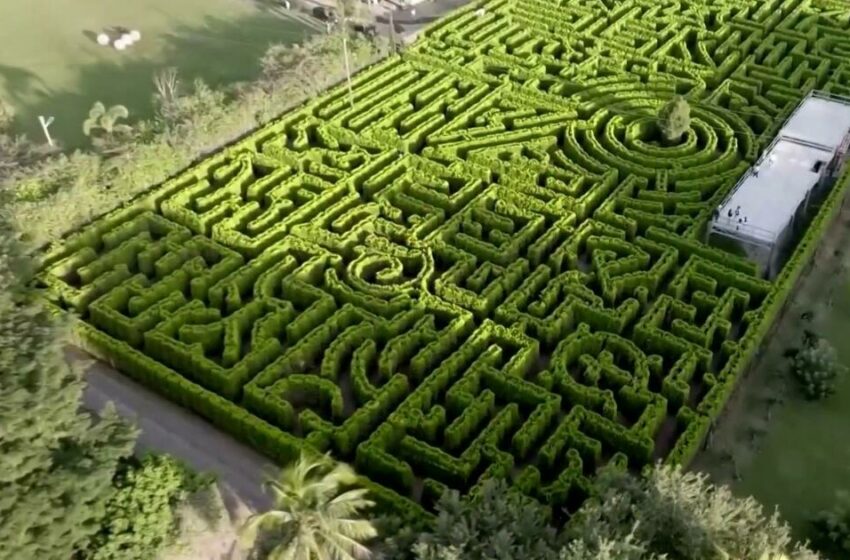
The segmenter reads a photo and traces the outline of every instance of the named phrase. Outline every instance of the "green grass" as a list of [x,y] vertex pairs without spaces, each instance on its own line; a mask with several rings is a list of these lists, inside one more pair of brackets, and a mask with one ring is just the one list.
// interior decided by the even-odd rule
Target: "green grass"
[[[171,66],[178,68],[184,84],[199,76],[214,86],[255,78],[259,71],[259,58],[270,44],[301,41],[309,31],[307,27],[293,20],[278,17],[253,0],[2,0],[0,4],[0,97],[13,105],[18,116],[16,127],[36,139],[43,139],[37,119],[38,115],[55,116],[52,133],[70,148],[85,145],[87,139],[82,135],[81,124],[93,103],[99,99],[108,105],[120,103],[128,107],[132,118],[145,118],[151,116],[152,77],[158,70]],[[123,26],[141,30],[142,40],[123,52],[97,45],[93,37],[103,29],[111,26]]]
[[[737,495],[752,495],[769,509],[778,506],[782,515],[792,526],[798,539],[809,537],[809,516],[832,505],[836,490],[850,487],[850,372],[838,386],[836,394],[823,401],[805,401],[791,377],[785,351],[800,345],[804,330],[809,329],[828,339],[835,347],[843,364],[850,367],[850,250],[850,203],[846,203],[838,222],[832,226],[824,238],[810,272],[798,286],[780,321],[749,376],[728,407],[709,449],[698,457],[693,467],[710,473],[717,482],[731,483]],[[784,397],[784,403],[774,407],[772,416],[766,417],[767,401],[770,395]],[[730,454],[735,457],[739,468],[740,480],[735,480]],[[767,430],[754,440],[751,435],[753,428]],[[811,321],[803,320],[803,314],[813,312]]]
[[[809,402],[792,393],[787,402],[774,416],[770,428],[752,462],[742,473],[742,479],[737,486],[737,491],[752,495],[767,505],[778,505],[784,516],[802,531],[808,515],[831,505],[836,490],[843,488],[850,490],[850,377],[845,376],[837,388],[837,393],[825,401]],[[836,280],[835,298],[831,308],[819,307],[812,325],[814,331],[827,338],[836,348],[843,364],[850,366],[850,291],[845,274]]]

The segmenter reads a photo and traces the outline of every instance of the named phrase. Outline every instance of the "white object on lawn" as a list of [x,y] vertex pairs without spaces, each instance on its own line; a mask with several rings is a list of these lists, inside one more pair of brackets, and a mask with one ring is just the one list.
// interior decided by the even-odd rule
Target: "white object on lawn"
[[97,35],[97,43],[102,46],[108,46],[110,42],[110,36],[105,33],[101,33]]
[[128,46],[123,37],[115,41],[113,45],[118,51],[123,50]]
[[140,40],[141,38],[141,33],[137,30],[131,30],[129,34],[133,41],[135,42]]
[[48,127],[52,124],[54,120],[53,116],[46,118],[40,115],[38,118],[49,146],[53,146],[54,144],[53,140],[50,134],[49,135]]

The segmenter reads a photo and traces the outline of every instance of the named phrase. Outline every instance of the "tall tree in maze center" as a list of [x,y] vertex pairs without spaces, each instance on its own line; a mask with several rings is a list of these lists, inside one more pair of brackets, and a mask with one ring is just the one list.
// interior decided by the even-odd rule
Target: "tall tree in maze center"
[[668,102],[663,106],[658,116],[659,127],[661,131],[664,141],[669,144],[674,144],[680,142],[682,135],[690,128],[690,108],[686,100],[681,95],[676,95]]

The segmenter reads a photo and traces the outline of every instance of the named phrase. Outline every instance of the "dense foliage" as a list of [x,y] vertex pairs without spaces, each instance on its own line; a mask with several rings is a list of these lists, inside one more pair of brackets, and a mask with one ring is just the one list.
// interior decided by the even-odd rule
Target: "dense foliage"
[[177,509],[192,494],[203,489],[213,482],[209,477],[196,474],[178,461],[166,455],[147,455],[139,461],[134,459],[125,461],[116,475],[114,482],[117,491],[106,504],[106,513],[103,526],[91,541],[80,557],[92,560],[151,560],[173,542],[179,531]]
[[690,108],[686,100],[681,96],[676,95],[659,110],[659,126],[664,140],[670,143],[678,142],[681,138],[690,128]]
[[400,560],[404,558],[415,560],[511,560],[519,558],[544,560],[554,557],[559,549],[557,533],[550,526],[550,513],[537,502],[517,492],[500,479],[488,479],[470,496],[462,497],[455,491],[445,492],[436,505],[437,515],[430,530],[419,535],[401,530],[379,546],[377,557],[389,560]]
[[[434,501],[450,487],[465,492],[483,480],[511,474],[513,488],[553,508],[576,507],[588,496],[596,471],[608,465],[637,469],[660,457],[671,463],[688,463],[735,388],[850,184],[846,175],[830,192],[777,281],[762,279],[754,264],[701,242],[713,208],[770,141],[801,98],[814,86],[841,93],[847,86],[844,72],[830,73],[828,41],[794,47],[823,64],[798,71],[782,60],[785,42],[762,41],[760,33],[780,27],[799,36],[844,32],[839,23],[806,2],[777,0],[792,17],[778,21],[748,0],[746,32],[730,34],[725,23],[738,4],[720,1],[695,11],[685,0],[663,9],[648,0],[585,8],[533,0],[491,0],[472,5],[435,26],[417,44],[252,133],[48,249],[37,282],[55,307],[78,313],[81,345],[282,462],[305,450],[327,452],[358,465],[376,499],[405,517],[426,521]],[[161,77],[161,121],[136,129],[140,137],[167,138],[157,154],[169,167],[195,149],[193,143],[233,115],[207,90],[197,118],[181,104],[176,76]],[[248,107],[270,115],[283,94],[272,76],[298,74],[305,90],[319,73],[315,49],[271,50],[263,64],[269,87],[244,89]],[[678,93],[690,108],[690,127],[678,145],[657,145],[657,111]],[[22,184],[22,193],[40,204],[51,182]],[[774,70],[742,77],[751,55]],[[105,193],[121,181],[98,170],[96,178]],[[704,24],[701,32],[677,36],[695,16]],[[317,43],[338,53],[340,36]],[[118,174],[137,169],[122,163],[112,168]],[[119,200],[107,194],[90,208]]]
[[835,502],[830,508],[818,513],[812,520],[812,526],[814,533],[813,542],[821,549],[835,555],[836,558],[845,557],[850,554],[850,493],[843,491],[838,491]]
[[33,271],[25,248],[4,206],[0,203],[0,364],[0,557],[12,559],[66,560],[98,530],[114,491],[112,481],[120,459],[130,455],[135,433],[118,419],[113,409],[106,409],[96,421],[80,409],[82,387],[81,372],[67,363],[65,357],[66,325],[51,314],[28,285]]
[[840,376],[845,373],[845,369],[839,361],[834,347],[824,338],[818,338],[805,345],[794,356],[791,367],[793,373],[806,399],[815,400],[823,399],[833,394]]
[[436,519],[428,530],[416,537],[403,532],[388,538],[377,547],[378,560],[559,560],[761,560],[774,557],[790,560],[817,560],[818,556],[803,545],[793,545],[789,529],[775,514],[768,517],[754,500],[734,497],[728,487],[711,485],[704,475],[683,472],[677,468],[658,465],[641,478],[619,471],[610,471],[599,478],[594,498],[588,501],[559,535],[548,527],[548,510],[535,502],[522,497],[501,481],[488,480],[472,495],[460,498],[453,492],[448,493],[438,502]]
[[662,467],[652,469],[645,477],[637,478],[618,472],[609,472],[598,479],[598,492],[571,521],[568,530],[569,536],[591,543],[600,543],[607,540],[622,541],[630,538],[644,545],[649,552],[678,560],[734,559],[757,560],[764,554],[789,554],[791,560],[814,560],[818,556],[803,545],[794,545],[789,527],[780,519],[778,511],[768,517],[754,498],[736,498],[727,486],[714,486],[703,473],[685,472],[678,468]]

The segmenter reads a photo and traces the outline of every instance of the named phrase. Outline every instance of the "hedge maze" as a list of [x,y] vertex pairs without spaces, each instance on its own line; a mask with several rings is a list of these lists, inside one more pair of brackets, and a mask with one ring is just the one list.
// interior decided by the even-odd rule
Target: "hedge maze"
[[[850,10],[830,0],[491,0],[471,5],[435,25],[410,49],[355,76],[351,99],[345,86],[332,90],[90,225],[46,253],[38,282],[51,302],[80,316],[80,345],[282,462],[306,445],[354,462],[380,500],[411,516],[423,516],[446,487],[471,492],[484,477],[507,477],[522,491],[559,511],[575,511],[600,467],[638,468],[657,459],[687,463],[697,451],[761,341],[842,196],[846,180],[837,185],[777,282],[757,278],[753,264],[700,243],[709,215],[810,88],[850,94]],[[678,146],[660,146],[654,114],[675,92],[686,96],[692,107],[692,127]]]

